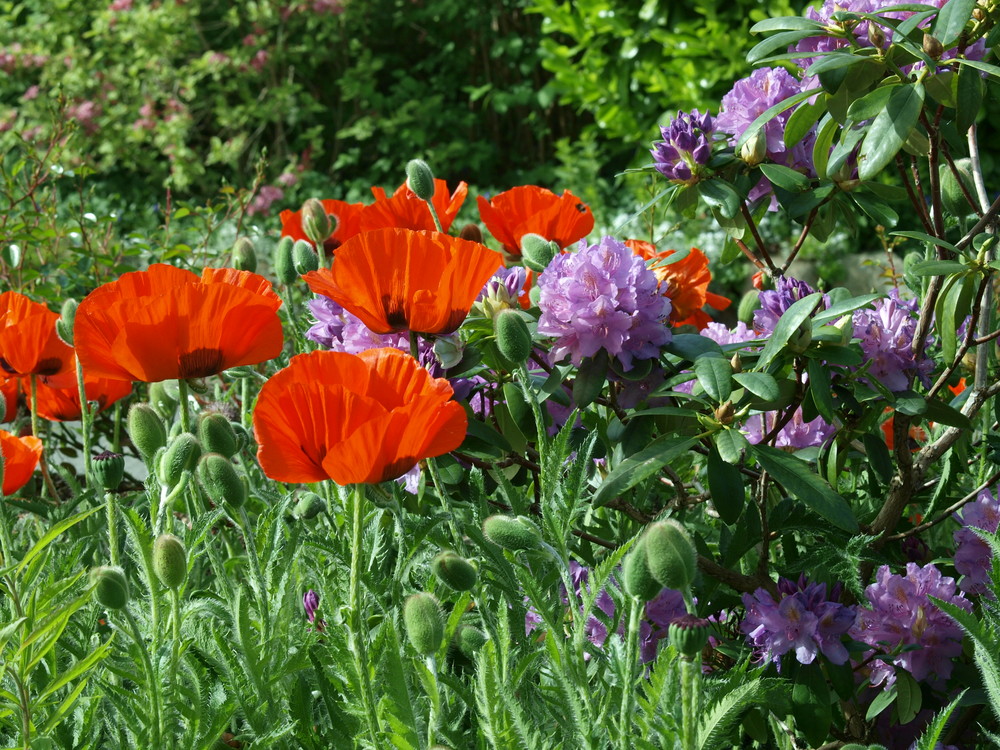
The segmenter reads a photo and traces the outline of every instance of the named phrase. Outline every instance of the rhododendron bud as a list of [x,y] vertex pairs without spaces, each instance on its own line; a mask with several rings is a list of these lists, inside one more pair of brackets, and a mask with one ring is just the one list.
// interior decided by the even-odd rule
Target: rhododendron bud
[[880,49],[884,47],[886,39],[885,33],[878,24],[869,22],[867,35],[869,43],[874,47]]
[[688,533],[680,523],[673,519],[653,523],[648,529],[645,536],[645,546],[648,566],[655,579],[664,587],[685,591],[693,583],[697,570],[697,555],[693,542]]
[[171,441],[165,452],[161,455],[156,475],[164,486],[173,487],[180,481],[184,471],[190,471],[194,469],[202,452],[201,447],[194,435],[190,433],[182,433]]
[[317,247],[322,247],[324,242],[329,238],[334,228],[331,222],[331,218],[326,211],[321,201],[315,198],[309,198],[302,206],[301,213],[303,230],[309,240]]
[[408,638],[417,652],[424,656],[433,656],[440,647],[444,636],[444,623],[439,603],[435,597],[427,593],[418,593],[408,598],[404,606],[403,618],[405,628]]
[[245,237],[241,237],[236,242],[232,251],[232,264],[235,269],[243,271],[256,272],[257,266],[257,261],[255,249],[253,242]]
[[537,234],[529,233],[519,238],[523,264],[535,272],[542,272],[560,250],[558,245]]
[[91,466],[94,480],[104,489],[110,491],[117,490],[123,478],[125,465],[124,456],[117,453],[105,451],[94,457]]
[[923,51],[930,57],[935,60],[939,60],[944,50],[942,43],[934,36],[925,33],[923,37]]
[[483,530],[486,537],[499,546],[510,551],[529,550],[538,548],[541,543],[541,533],[535,524],[528,518],[523,516],[513,517],[501,515],[496,515],[488,518],[484,521]]
[[292,257],[295,273],[301,276],[318,269],[319,265],[318,255],[309,242],[299,240],[294,243],[292,251]]
[[714,413],[715,418],[721,425],[730,425],[734,421],[735,413],[735,408],[731,401],[727,401],[717,407]]
[[766,136],[762,129],[744,142],[743,146],[741,147],[739,156],[748,166],[752,167],[761,163],[765,158],[767,154],[767,143]]
[[199,417],[198,428],[198,435],[199,441],[205,450],[210,453],[217,453],[229,458],[237,454],[239,442],[231,422],[222,414],[218,412],[206,412]]
[[61,340],[71,346],[73,345],[73,330],[78,303],[75,299],[69,298],[62,305],[60,318],[57,320],[55,325],[57,334]]
[[407,178],[406,181],[408,187],[417,197],[425,201],[429,201],[433,198],[435,191],[434,176],[432,171],[428,164],[421,160],[415,159],[408,162],[406,169]]
[[526,323],[519,313],[512,309],[500,310],[494,321],[494,327],[497,347],[503,357],[513,363],[518,364],[524,363],[528,358],[532,349],[532,339]]
[[206,454],[197,465],[198,478],[210,499],[217,504],[227,504],[234,508],[238,508],[244,503],[246,496],[246,487],[235,467],[228,458],[218,454]]
[[127,418],[127,431],[132,442],[147,462],[155,455],[158,450],[166,445],[167,435],[165,427],[161,419],[149,404],[137,403],[130,408]]
[[731,357],[730,364],[734,373],[737,374],[742,372],[742,358],[738,352]]
[[444,583],[455,591],[467,591],[473,589],[478,579],[478,573],[476,569],[469,561],[452,551],[446,551],[437,555],[432,562],[431,567],[435,575]]
[[178,589],[183,583],[187,575],[187,556],[183,542],[173,534],[162,534],[155,540],[153,548],[153,568],[156,576],[164,586],[170,589]]
[[273,265],[274,272],[277,279],[280,283],[287,285],[293,282],[298,276],[294,266],[293,255],[293,249],[295,242],[291,237],[285,236],[279,240],[274,250]]
[[123,609],[129,601],[129,588],[124,572],[121,567],[107,566],[103,566],[91,569],[90,580],[94,588],[95,599],[105,608],[112,610]]

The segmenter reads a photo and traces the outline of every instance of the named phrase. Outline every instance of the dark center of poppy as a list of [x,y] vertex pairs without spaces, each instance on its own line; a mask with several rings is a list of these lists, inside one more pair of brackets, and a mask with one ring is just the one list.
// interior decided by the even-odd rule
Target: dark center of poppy
[[396,332],[408,330],[409,325],[401,299],[392,295],[383,295],[382,299],[382,303],[385,314],[386,321]]
[[326,257],[332,257],[341,244],[342,244],[340,240],[336,239],[331,236],[323,244],[323,252]]
[[9,374],[13,375],[17,374],[16,372],[3,357],[0,357],[0,369]]
[[210,376],[221,372],[223,368],[223,352],[219,349],[200,348],[181,355],[179,359],[180,371],[179,375],[180,379],[186,379]]
[[58,358],[48,358],[39,361],[36,366],[35,370],[35,374],[45,376],[57,374],[63,368],[63,361]]
[[391,479],[396,479],[412,469],[417,464],[417,460],[411,456],[409,457],[402,457],[391,463],[386,465],[383,470],[380,481],[387,481]]

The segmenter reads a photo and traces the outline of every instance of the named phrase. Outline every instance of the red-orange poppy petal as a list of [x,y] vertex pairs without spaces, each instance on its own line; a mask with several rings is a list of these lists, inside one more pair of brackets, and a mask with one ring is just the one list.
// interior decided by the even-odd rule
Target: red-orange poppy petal
[[[404,183],[394,193],[391,197],[387,197],[382,188],[371,188],[376,199],[375,203],[363,208],[359,215],[360,231],[365,232],[386,228],[402,228],[418,231],[437,231],[430,209],[423,200],[417,197]],[[468,187],[465,182],[461,182],[453,193],[449,193],[446,181],[441,179],[434,179],[435,192],[431,200],[436,209],[444,231],[448,232],[467,195]]]
[[[74,421],[82,416],[78,386],[75,384],[69,387],[56,387],[39,381],[36,385],[37,413],[41,418],[51,421]],[[85,373],[84,381],[86,398],[88,402],[97,404],[97,412],[103,411],[132,392],[133,385],[131,381],[114,380],[93,377]],[[30,386],[23,382],[22,386],[26,391]]]
[[662,263],[677,252],[673,250],[657,251],[653,244],[639,240],[627,240],[625,244],[646,261],[653,261],[651,269],[660,282],[660,291],[671,300],[672,307],[670,319],[674,325],[692,324],[701,329],[712,319],[701,309],[707,304],[719,311],[729,306],[730,300],[710,292],[706,289],[712,278],[706,255],[697,248],[692,248],[684,258],[667,264]]
[[481,219],[495,239],[502,244],[505,250],[514,255],[520,255],[520,240],[526,234],[536,234],[565,247],[587,236],[593,230],[594,220],[591,210],[580,199],[569,191],[564,191],[560,197],[548,189],[529,185],[516,187],[503,192],[488,200],[481,195],[477,199]]
[[233,268],[204,268],[201,279],[203,284],[216,283],[222,283],[244,288],[272,302],[274,309],[278,309],[282,303],[280,295],[273,290],[272,283],[264,277],[249,271],[238,270]]
[[4,407],[0,412],[0,422],[8,422],[14,419],[17,413],[17,409],[19,390],[19,379],[15,377],[4,378],[0,375],[0,396],[2,396],[4,403]]
[[477,243],[434,232],[416,232],[394,227],[359,234],[340,247],[333,268],[311,272],[304,277],[313,292],[329,297],[359,318],[373,332],[382,334],[409,330],[429,334],[451,333],[459,327],[484,284],[502,264],[502,256]]
[[68,372],[73,353],[71,348],[57,336],[54,326],[60,315],[51,311],[43,304],[34,302],[22,294],[15,292],[0,293],[0,375],[17,376],[36,375],[50,377],[58,377]]
[[4,464],[2,495],[11,495],[23,487],[30,479],[41,458],[42,452],[42,441],[34,436],[18,437],[8,432],[0,430],[0,450],[3,456]]
[[[333,199],[325,199],[320,201],[328,215],[336,218],[336,225],[331,235],[323,245],[326,246],[331,244],[338,245],[361,231],[360,214],[365,205],[361,203],[350,203]],[[301,211],[284,210],[279,214],[282,225],[281,235],[290,237],[295,240],[309,241],[303,229]]]

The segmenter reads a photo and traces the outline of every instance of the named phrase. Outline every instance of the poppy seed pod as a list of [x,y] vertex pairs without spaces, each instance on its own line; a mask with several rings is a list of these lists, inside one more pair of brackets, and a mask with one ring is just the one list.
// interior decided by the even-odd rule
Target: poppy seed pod
[[710,622],[707,620],[688,613],[672,621],[668,628],[669,642],[685,657],[692,659],[700,656],[703,649],[708,642]]
[[468,591],[474,587],[478,578],[478,573],[476,569],[469,561],[452,551],[444,551],[437,555],[432,562],[431,567],[434,574],[444,583],[455,591]]
[[57,320],[55,325],[57,334],[62,341],[71,346],[73,345],[73,330],[78,303],[75,299],[69,298],[62,305],[60,318]]
[[293,246],[292,254],[294,270],[300,276],[318,269],[319,265],[318,256],[310,243],[305,241],[296,241]]
[[408,187],[417,197],[425,201],[429,201],[433,198],[435,191],[434,176],[432,171],[428,164],[421,160],[415,159],[408,162],[406,169],[407,178],[406,181]]
[[467,625],[460,625],[455,634],[453,642],[460,653],[469,659],[474,659],[475,655],[486,642],[487,638],[483,632],[473,626]]
[[520,245],[523,264],[535,272],[543,272],[548,265],[559,251],[558,245],[537,234],[529,233],[520,237]]
[[182,541],[177,537],[171,534],[162,534],[155,540],[153,550],[153,568],[157,577],[164,586],[170,589],[177,589],[183,584],[187,574],[187,560],[186,551]]
[[642,601],[649,601],[657,596],[663,587],[653,576],[648,564],[644,542],[644,538],[640,537],[633,546],[623,563],[623,583],[626,592]]
[[125,461],[123,455],[107,451],[94,456],[91,466],[94,481],[107,491],[117,490],[124,476]]
[[497,346],[501,355],[512,363],[521,364],[527,360],[532,350],[532,338],[527,326],[520,314],[512,309],[500,310],[494,319],[494,329]]
[[198,424],[198,438],[205,451],[211,453],[218,453],[229,459],[238,452],[239,442],[231,422],[222,414],[218,412],[206,412],[201,415]]
[[229,459],[219,454],[205,454],[198,464],[197,472],[199,481],[211,500],[217,504],[225,503],[232,507],[237,508],[243,504],[246,498],[246,488],[235,467]]
[[535,524],[528,518],[524,516],[513,517],[502,515],[495,515],[486,519],[483,524],[483,530],[486,537],[491,541],[501,547],[510,551],[531,550],[539,547],[542,540],[541,533]]
[[242,271],[256,272],[257,266],[257,261],[255,248],[253,242],[245,237],[241,237],[236,242],[232,251],[232,264],[235,269]]
[[671,518],[651,524],[644,537],[644,545],[649,569],[655,579],[664,587],[683,591],[688,590],[694,580],[697,569],[697,554],[692,540],[681,524]]
[[330,217],[321,201],[315,198],[307,199],[301,208],[302,226],[303,230],[309,240],[317,247],[321,247],[331,235],[333,228]]
[[273,267],[275,275],[279,283],[286,285],[291,284],[298,276],[295,269],[292,252],[295,242],[292,238],[285,236],[280,239],[275,248],[273,258]]
[[147,462],[155,455],[158,450],[166,445],[167,435],[165,427],[161,419],[150,405],[145,403],[134,403],[129,411],[127,418],[127,431],[132,442]]
[[113,566],[103,566],[91,569],[90,580],[94,587],[95,598],[104,608],[112,610],[123,609],[129,601],[129,590],[127,580],[122,568]]
[[172,440],[165,452],[161,455],[157,469],[157,476],[163,486],[174,487],[180,481],[184,471],[194,470],[202,453],[202,449],[196,437],[190,433],[181,433]]
[[404,605],[403,620],[408,638],[417,652],[424,656],[430,656],[436,653],[440,647],[444,636],[444,623],[439,604],[437,600],[433,595],[426,593],[417,593],[407,599]]

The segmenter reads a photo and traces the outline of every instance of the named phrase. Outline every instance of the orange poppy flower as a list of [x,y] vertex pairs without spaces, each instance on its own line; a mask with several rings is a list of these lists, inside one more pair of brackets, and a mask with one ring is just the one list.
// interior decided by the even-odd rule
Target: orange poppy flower
[[0,377],[0,395],[3,399],[4,407],[0,412],[0,422],[9,422],[16,416],[19,391],[19,380],[15,377],[6,378]]
[[4,460],[2,490],[3,495],[10,495],[16,492],[28,482],[40,460],[42,452],[42,441],[34,436],[18,437],[8,432],[0,430],[0,450]]
[[435,232],[419,232],[395,227],[358,234],[339,248],[332,268],[310,272],[303,277],[312,291],[330,298],[355,315],[373,332],[380,334],[408,331],[429,334],[451,333],[459,327],[485,283],[503,263],[500,254],[474,242]]
[[70,385],[76,377],[72,369],[73,350],[57,336],[55,328],[59,315],[43,304],[34,302],[22,294],[13,291],[0,294],[0,375],[21,376],[35,375],[55,380],[60,384]]
[[651,269],[659,281],[661,292],[671,300],[672,307],[670,319],[674,326],[690,324],[701,330],[713,319],[701,309],[706,304],[717,310],[725,310],[732,302],[725,297],[709,292],[707,288],[712,276],[708,268],[708,260],[704,253],[697,248],[693,248],[682,260],[663,265],[663,261],[675,254],[674,250],[657,251],[653,244],[641,240],[629,239],[624,243],[646,261],[653,261]]
[[[908,432],[908,436],[911,452],[917,452],[920,448],[920,443],[926,442],[927,438],[927,432],[918,424],[911,424]],[[890,451],[894,450],[894,418],[892,415],[880,425],[884,436],[887,447]],[[888,413],[892,411],[888,406],[884,411]]]
[[962,377],[956,385],[947,385],[948,389],[952,392],[955,397],[960,396],[966,389],[966,378]]
[[[325,255],[330,255],[345,241],[361,231],[360,220],[361,211],[365,208],[365,204],[359,203],[348,203],[338,200],[329,199],[320,201],[328,214],[336,218],[336,227],[324,244]],[[301,211],[284,210],[280,214],[282,229],[281,235],[290,237],[294,240],[302,240],[309,241],[303,229]]]
[[525,234],[537,234],[548,240],[557,242],[563,248],[587,236],[594,228],[594,217],[588,206],[568,190],[560,196],[544,188],[529,185],[516,187],[501,193],[488,200],[481,195],[477,199],[481,219],[495,239],[503,245],[504,250],[513,255],[521,256],[520,241]]
[[265,278],[246,271],[206,269],[201,280],[192,272],[158,263],[145,271],[129,273],[95,290],[82,301],[77,310],[74,334],[77,352],[86,373],[91,377],[149,382],[204,377],[235,366],[254,364],[274,358],[281,352],[283,340],[281,323],[276,311],[282,302]]
[[[404,183],[393,194],[391,198],[386,196],[385,190],[377,186],[371,189],[376,199],[375,203],[364,207],[360,213],[360,231],[364,232],[393,227],[414,230],[437,231],[429,206]],[[449,193],[446,181],[442,179],[434,179],[435,191],[431,201],[436,210],[444,232],[448,232],[467,195],[468,189],[467,183],[461,181],[453,193]]]
[[260,391],[253,418],[260,463],[266,475],[281,482],[306,483],[331,479],[338,484],[376,483],[401,476],[422,459],[453,451],[464,441],[468,419],[462,406],[451,398],[454,390],[446,379],[432,377],[411,356],[393,348],[366,350],[359,355],[327,351],[320,351],[294,356],[289,365],[270,378]]
[[[50,421],[77,421],[82,415],[78,385],[65,388],[59,388],[40,383],[36,387],[37,409],[38,416]],[[85,373],[84,384],[87,402],[96,402],[98,412],[104,410],[132,392],[133,385],[132,381],[114,380],[103,378],[97,378]],[[27,389],[27,384],[23,384],[22,388]]]

